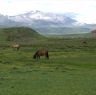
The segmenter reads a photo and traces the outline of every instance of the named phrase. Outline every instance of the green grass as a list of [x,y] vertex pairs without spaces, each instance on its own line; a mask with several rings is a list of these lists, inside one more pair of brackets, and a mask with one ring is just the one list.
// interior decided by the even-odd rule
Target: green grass
[[9,48],[7,48],[3,50],[1,48],[0,53],[0,95],[95,95],[96,93],[96,84],[95,86],[96,80],[96,54],[95,52],[87,51],[63,51],[49,51],[50,59],[48,60],[42,58],[39,60],[35,60],[31,57],[34,53],[34,49],[30,49],[29,47],[22,47],[20,51],[15,51]]
[[[96,93],[96,85],[94,85],[96,82],[96,78],[95,70],[91,69],[93,70],[87,69],[88,70],[81,69],[75,70],[76,69],[72,70],[72,69],[70,70],[68,69],[64,71],[59,71],[53,70],[47,69],[49,70],[44,70],[44,68],[36,69],[32,69],[30,70],[29,68],[23,69],[19,68],[21,69],[11,70],[8,71],[10,72],[4,72],[4,71],[0,73],[2,77],[0,79],[0,94],[3,95],[33,95],[31,94],[38,95],[65,95],[63,94],[68,95],[95,95]],[[82,70],[82,73],[81,71]]]
[[[38,40],[30,40],[30,41],[26,43],[26,41],[20,41],[21,45],[21,47],[19,51],[14,50],[8,47],[10,43],[10,42],[2,40],[4,38],[1,38],[0,43],[0,95],[96,95],[96,46],[96,39],[89,38],[81,39],[76,38],[76,39],[51,38],[45,38]],[[43,47],[48,48],[49,52],[49,60],[48,60],[43,57],[39,60],[37,60],[33,59],[33,55],[38,48],[42,48]],[[87,44],[84,44],[83,41],[87,41]]]

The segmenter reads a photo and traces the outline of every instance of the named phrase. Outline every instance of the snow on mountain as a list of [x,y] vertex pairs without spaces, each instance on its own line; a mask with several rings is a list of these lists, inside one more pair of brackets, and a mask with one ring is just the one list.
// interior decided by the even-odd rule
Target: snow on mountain
[[77,14],[71,13],[58,14],[54,13],[47,13],[36,10],[37,11],[31,11],[23,14],[12,16],[7,16],[7,15],[5,16],[0,14],[0,24],[4,24],[8,23],[12,24],[10,23],[19,23],[19,25],[22,24],[20,25],[24,25],[36,27],[42,27],[40,26],[44,27],[42,26],[46,27],[44,26],[57,27],[83,27],[81,26],[85,27],[86,26],[87,28],[90,27],[90,26],[91,25],[91,26],[92,29],[92,26],[94,26],[95,28],[96,25],[93,25],[91,24],[89,25],[88,25],[85,23],[78,22],[75,18],[75,15]]
[[80,33],[89,32],[90,30],[91,29],[96,26],[96,24],[92,25],[92,24],[90,25],[85,23],[81,23],[76,20],[74,16],[76,16],[72,13],[57,14],[53,13],[47,13],[36,10],[37,11],[31,11],[23,14],[12,16],[5,16],[0,14],[0,27],[5,26],[9,27],[16,26],[26,26],[30,27],[34,29],[36,29],[37,32],[42,33],[40,32],[45,33],[45,30],[48,35],[48,33],[53,34],[51,33],[55,34],[54,33],[60,34],[59,33],[63,34],[74,33]]
[[44,23],[44,20],[47,24],[49,22],[52,23],[56,23],[54,24],[58,23],[63,24],[68,24],[66,25],[70,24],[70,25],[77,22],[75,19],[70,18],[70,17],[59,14],[49,13],[45,13],[38,11],[32,11],[27,13],[14,16],[10,16],[8,19],[18,22],[32,23],[35,21],[40,21],[38,22],[43,21]]
[[23,14],[12,16],[8,16],[0,15],[0,23],[2,23],[9,22],[7,23],[12,22],[17,23],[28,26],[41,27],[49,26],[52,27],[50,26],[54,27],[58,27],[56,26],[61,27],[67,27],[80,26],[81,25],[80,22],[79,22],[72,18],[73,16],[73,14],[71,13],[60,14],[50,13],[45,13],[37,10],[35,11],[31,11]]

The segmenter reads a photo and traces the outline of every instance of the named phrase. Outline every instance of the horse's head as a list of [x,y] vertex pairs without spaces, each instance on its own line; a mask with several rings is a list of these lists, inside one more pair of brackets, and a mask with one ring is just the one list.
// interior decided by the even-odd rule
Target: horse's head
[[36,59],[36,52],[33,56],[34,59]]

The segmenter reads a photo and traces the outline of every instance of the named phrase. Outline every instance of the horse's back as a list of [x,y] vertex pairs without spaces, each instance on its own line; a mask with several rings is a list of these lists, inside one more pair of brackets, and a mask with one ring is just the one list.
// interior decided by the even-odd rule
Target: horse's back
[[40,58],[40,56],[44,56],[48,58],[49,58],[48,51],[49,50],[42,48],[44,49],[38,49],[34,55],[35,59],[36,57],[36,56]]
[[39,54],[44,55],[49,52],[48,51],[47,49],[39,49],[38,52]]

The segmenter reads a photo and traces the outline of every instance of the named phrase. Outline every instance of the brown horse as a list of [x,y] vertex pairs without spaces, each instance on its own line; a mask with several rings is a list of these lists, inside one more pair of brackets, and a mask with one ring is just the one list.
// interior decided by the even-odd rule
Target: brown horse
[[11,44],[11,46],[10,47],[14,49],[19,50],[20,48],[20,44],[18,44],[14,43],[16,44]]
[[49,59],[48,50],[44,49],[40,49],[36,51],[36,52],[33,56],[34,59],[37,59],[35,58],[40,59],[40,56],[45,56],[45,58]]

